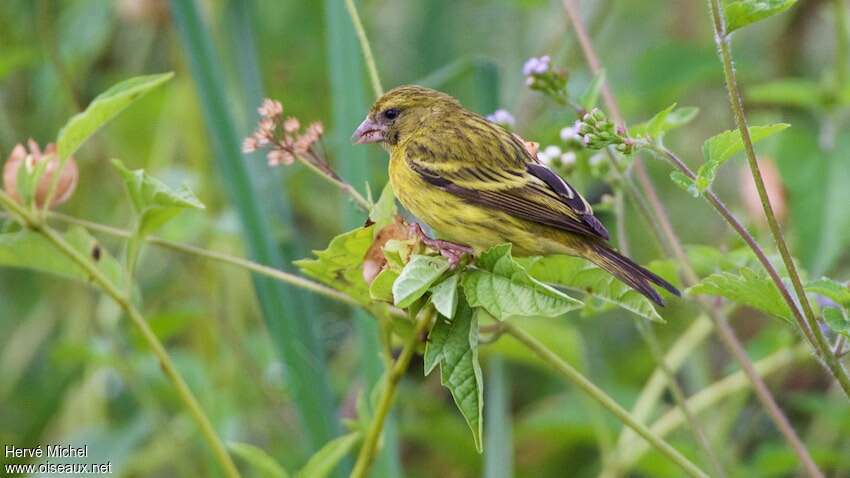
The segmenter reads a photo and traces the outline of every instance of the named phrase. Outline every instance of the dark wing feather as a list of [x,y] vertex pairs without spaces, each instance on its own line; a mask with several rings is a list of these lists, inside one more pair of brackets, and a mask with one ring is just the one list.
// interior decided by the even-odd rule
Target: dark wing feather
[[[591,208],[577,192],[556,174],[541,164],[528,162],[518,167],[510,167],[504,163],[498,164],[499,169],[488,167],[482,162],[476,162],[473,167],[457,170],[441,167],[445,163],[429,161],[416,153],[406,155],[409,166],[426,182],[462,198],[470,203],[499,210],[519,218],[578,234],[596,237],[607,240],[609,236],[604,226],[593,216]],[[486,180],[488,188],[475,187],[481,180]],[[414,147],[407,150],[413,152],[418,150]]]

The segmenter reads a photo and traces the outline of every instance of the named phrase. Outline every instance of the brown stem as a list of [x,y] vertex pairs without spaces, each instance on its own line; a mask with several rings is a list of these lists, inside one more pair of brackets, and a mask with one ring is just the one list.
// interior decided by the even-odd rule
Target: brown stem
[[[798,436],[781,410],[763,380],[754,369],[750,360],[734,333],[716,309],[709,304],[700,301],[715,323],[720,339],[739,363],[742,369],[753,383],[756,394],[766,411],[791,447],[813,476],[819,476],[820,473]],[[653,209],[670,247],[682,265],[685,272],[686,283],[695,283],[696,275],[672,226],[664,208],[640,159],[636,158],[634,166],[638,181]],[[596,54],[577,9],[574,0],[561,0],[564,8],[573,26],[587,62],[594,74],[598,74],[601,69],[601,64]],[[602,87],[601,94],[610,114],[618,125],[625,128],[625,124],[616,101],[605,82]]]
[[832,374],[839,383],[847,396],[850,397],[850,377],[838,359],[833,355],[804,289],[802,281],[777,220],[761,174],[750,134],[733,63],[729,38],[725,25],[723,9],[720,0],[709,0],[708,5],[712,17],[716,43],[723,69],[731,109],[743,142],[748,164],[762,204],[763,210],[773,237],[784,263],[807,322],[814,337],[814,347]]

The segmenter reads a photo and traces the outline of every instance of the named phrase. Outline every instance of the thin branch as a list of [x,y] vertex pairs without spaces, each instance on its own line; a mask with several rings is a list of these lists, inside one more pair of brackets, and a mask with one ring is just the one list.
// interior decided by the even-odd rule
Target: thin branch
[[113,284],[91,260],[73,247],[56,231],[46,224],[40,223],[34,215],[19,205],[5,192],[0,189],[0,205],[25,219],[25,223],[47,239],[61,252],[82,268],[93,281],[122,308],[137,328],[158,360],[163,371],[172,383],[184,405],[196,421],[203,437],[212,450],[227,476],[239,478],[240,474],[209,419],[206,415],[193,393],[172,361],[166,350],[140,312],[122,292],[117,285]]
[[808,298],[798,271],[777,220],[761,174],[747,122],[734,68],[729,37],[725,26],[723,9],[720,0],[709,0],[708,4],[712,18],[718,53],[723,66],[725,81],[731,108],[736,124],[741,136],[753,180],[756,186],[769,227],[789,275],[792,284],[814,338],[814,346],[825,363],[848,397],[850,397],[850,378],[839,360],[833,355]]
[[[146,236],[145,241],[153,245],[179,252],[198,256],[239,267],[318,294],[336,301],[349,305],[357,306],[361,305],[346,294],[308,279],[248,260],[219,252],[212,251],[191,245],[167,240],[152,236]],[[52,212],[49,217],[61,221],[82,226],[92,230],[122,238],[128,238],[132,235],[130,231],[76,218],[60,213]]]
[[[744,371],[738,371],[706,387],[692,396],[687,401],[689,408],[698,414],[704,412],[717,404],[723,399],[741,391],[746,390],[751,383]],[[797,361],[807,358],[807,348],[803,343],[791,349],[784,348],[758,361],[754,365],[761,375],[769,375]],[[687,422],[679,409],[671,409],[652,424],[649,429],[659,436],[665,436]],[[626,452],[618,458],[617,466],[626,468],[637,462],[649,449],[645,444],[633,439],[624,444],[620,449]]]
[[392,368],[388,368],[384,376],[383,387],[374,416],[371,421],[350,478],[362,478],[366,477],[377,452],[377,445],[383,429],[384,424],[394,402],[398,384],[406,371],[415,352],[424,335],[429,331],[435,315],[433,308],[429,306],[419,319],[411,336],[407,339],[399,357]]
[[352,20],[353,25],[359,41],[366,65],[374,95],[376,99],[383,95],[383,90],[375,61],[370,44],[358,12],[353,0],[345,0],[346,7]]
[[656,335],[651,325],[645,321],[639,320],[637,324],[638,328],[648,345],[652,355],[668,381],[668,387],[672,393],[677,406],[681,411],[687,422],[691,431],[714,469],[717,477],[725,477],[726,475],[717,455],[707,437],[701,424],[695,416],[687,402],[685,394],[680,386],[672,369],[667,365],[663,352]]
[[[761,377],[756,373],[748,356],[732,330],[714,307],[705,301],[700,301],[714,322],[720,338],[753,383],[756,394],[766,411],[791,447],[805,465],[815,465],[810,455],[784,415]],[[634,166],[638,181],[651,205],[672,250],[678,261],[682,264],[686,284],[696,283],[697,277],[671,224],[664,208],[640,159],[636,158]],[[601,64],[593,48],[573,0],[562,0],[563,5],[578,37],[586,60],[594,74],[598,74],[601,69]],[[615,122],[625,128],[624,122],[616,101],[608,88],[603,84],[602,92],[603,98]],[[817,476],[819,470],[814,466],[807,466],[807,470],[814,472],[813,476]],[[712,205],[723,204],[718,201]]]
[[626,425],[630,427],[661,453],[680,466],[691,477],[705,477],[709,476],[670,445],[633,417],[622,407],[603,391],[534,337],[509,322],[504,322],[505,331],[512,336],[543,360],[554,368],[559,374],[578,387],[614,415]]

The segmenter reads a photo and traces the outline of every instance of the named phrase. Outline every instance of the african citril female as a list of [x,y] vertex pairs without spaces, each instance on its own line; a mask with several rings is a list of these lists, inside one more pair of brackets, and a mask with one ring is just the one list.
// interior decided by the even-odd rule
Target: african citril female
[[420,86],[400,86],[386,93],[373,106],[352,137],[356,143],[381,143],[390,153],[389,176],[395,195],[405,208],[436,232],[442,245],[457,245],[462,251],[465,246],[477,252],[502,243],[513,243],[513,254],[520,256],[564,254],[582,257],[602,268],[659,305],[664,303],[652,283],[678,295],[678,290],[666,281],[611,248],[607,229],[594,215],[588,202],[561,177],[531,155],[520,138],[502,127],[466,109],[452,96]]

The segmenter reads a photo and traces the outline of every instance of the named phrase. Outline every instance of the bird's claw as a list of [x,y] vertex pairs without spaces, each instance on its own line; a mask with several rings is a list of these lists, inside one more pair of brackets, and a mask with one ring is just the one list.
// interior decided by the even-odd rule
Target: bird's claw
[[427,236],[418,223],[413,223],[410,227],[413,233],[423,244],[436,250],[443,256],[447,258],[451,269],[456,268],[460,263],[462,259],[465,255],[472,255],[475,251],[471,247],[443,240],[433,239]]

